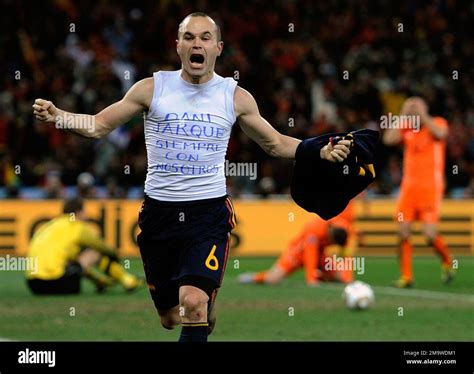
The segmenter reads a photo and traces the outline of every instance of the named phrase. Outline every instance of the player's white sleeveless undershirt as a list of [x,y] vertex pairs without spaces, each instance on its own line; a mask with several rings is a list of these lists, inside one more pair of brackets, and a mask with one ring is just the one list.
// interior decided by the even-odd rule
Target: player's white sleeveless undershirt
[[146,118],[144,128],[148,162],[145,192],[149,197],[163,201],[190,201],[221,197],[226,194],[226,187],[224,169],[225,157],[232,127],[236,120],[233,103],[234,93],[237,83],[231,78],[224,78],[214,73],[213,78],[204,84],[192,84],[181,78],[181,70],[177,71],[160,71],[154,73],[154,87],[153,98]]

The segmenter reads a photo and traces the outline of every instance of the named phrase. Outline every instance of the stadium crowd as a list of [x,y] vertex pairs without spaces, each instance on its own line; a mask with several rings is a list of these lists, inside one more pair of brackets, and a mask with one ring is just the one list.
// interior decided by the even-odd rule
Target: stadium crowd
[[[66,186],[78,186],[88,196],[119,197],[129,196],[132,188],[141,187],[145,179],[146,165],[142,118],[137,118],[100,140],[84,139],[35,121],[31,108],[34,98],[41,97],[51,100],[59,107],[72,112],[96,113],[121,97],[133,83],[161,69],[174,70],[180,67],[175,48],[177,25],[187,13],[199,10],[209,13],[221,26],[225,45],[223,54],[217,62],[215,71],[224,76],[232,76],[255,96],[264,117],[281,132],[301,138],[366,127],[380,130],[380,116],[389,112],[397,114],[404,97],[421,94],[428,102],[433,114],[445,116],[451,125],[447,142],[446,175],[448,196],[458,198],[474,196],[474,49],[472,44],[474,8],[453,0],[416,3],[409,0],[395,2],[362,0],[344,3],[336,0],[315,1],[247,1],[243,7],[239,2],[202,0],[196,8],[190,1],[142,1],[113,5],[107,1],[48,1],[40,6],[27,6],[24,1],[2,1],[0,52],[0,184],[4,197],[27,197],[28,188],[40,189],[43,197],[53,198],[63,196]],[[234,177],[228,179],[230,192],[234,195],[288,193],[293,162],[271,159],[235,125],[226,158],[232,162],[255,162],[258,166],[258,178]],[[377,163],[378,178],[370,190],[373,195],[395,193],[400,185],[402,153],[399,147],[381,146]]]

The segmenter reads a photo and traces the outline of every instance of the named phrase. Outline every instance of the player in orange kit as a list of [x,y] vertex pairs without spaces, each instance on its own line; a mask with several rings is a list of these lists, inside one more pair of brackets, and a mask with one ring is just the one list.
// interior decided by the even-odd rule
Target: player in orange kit
[[301,233],[291,241],[287,249],[278,259],[271,269],[256,273],[245,273],[239,276],[238,281],[244,284],[254,283],[267,284],[276,284],[300,268],[305,268],[305,279],[308,286],[317,285],[319,281],[333,281],[349,283],[353,280],[353,271],[352,266],[337,266],[338,261],[334,262],[332,258],[344,258],[349,259],[354,251],[355,237],[351,224],[353,219],[352,204],[349,204],[345,211],[333,219],[326,221],[316,216],[307,223]]
[[383,139],[385,144],[394,145],[402,142],[404,146],[404,154],[403,175],[396,216],[399,223],[401,278],[395,282],[395,286],[401,288],[411,287],[413,283],[412,258],[412,246],[409,241],[412,221],[420,219],[423,223],[423,232],[430,244],[442,259],[442,278],[444,282],[448,283],[452,280],[454,273],[451,256],[443,238],[438,234],[436,226],[439,220],[440,206],[444,192],[445,144],[445,140],[448,134],[448,123],[443,117],[430,117],[426,103],[421,97],[411,97],[404,102],[401,112],[405,125],[403,129],[386,129]]

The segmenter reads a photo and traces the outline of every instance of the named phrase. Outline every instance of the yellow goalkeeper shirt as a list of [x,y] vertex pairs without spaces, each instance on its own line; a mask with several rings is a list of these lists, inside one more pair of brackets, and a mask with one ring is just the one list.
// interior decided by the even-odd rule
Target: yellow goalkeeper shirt
[[113,252],[96,233],[90,224],[79,220],[71,220],[69,215],[65,214],[50,221],[41,227],[33,236],[29,247],[27,257],[36,259],[37,267],[36,271],[31,270],[27,270],[26,276],[29,280],[33,278],[47,280],[57,279],[63,276],[68,262],[76,260],[81,250],[85,248],[91,248],[105,254]]

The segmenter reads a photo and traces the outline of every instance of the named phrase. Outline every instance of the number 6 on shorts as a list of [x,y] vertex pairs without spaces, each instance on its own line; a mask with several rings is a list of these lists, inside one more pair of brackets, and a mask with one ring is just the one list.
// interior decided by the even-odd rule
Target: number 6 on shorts
[[214,254],[217,248],[216,244],[215,246],[214,244],[205,262],[206,267],[214,271],[218,269],[219,267],[218,259],[217,258]]

